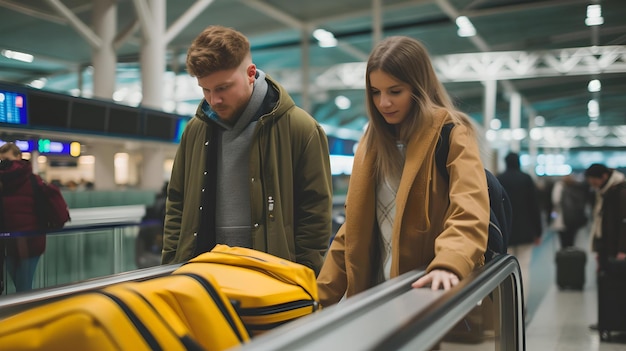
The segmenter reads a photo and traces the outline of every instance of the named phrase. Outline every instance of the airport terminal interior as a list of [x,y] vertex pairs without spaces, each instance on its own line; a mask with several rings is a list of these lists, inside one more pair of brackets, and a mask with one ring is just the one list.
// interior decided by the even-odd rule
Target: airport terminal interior
[[[72,220],[61,230],[47,235],[47,246],[36,271],[32,291],[17,293],[8,274],[0,301],[0,319],[68,294],[121,281],[168,273],[167,267],[159,267],[162,242],[162,219],[160,209],[181,135],[203,97],[196,80],[185,71],[187,46],[206,26],[216,24],[236,28],[250,39],[253,63],[284,86],[296,103],[316,119],[328,135],[333,187],[333,234],[345,220],[343,208],[355,151],[368,122],[365,95],[365,63],[374,44],[391,35],[406,35],[422,41],[430,53],[436,73],[458,108],[469,115],[477,127],[483,165],[496,175],[504,170],[507,153],[519,153],[522,170],[532,176],[538,190],[543,226],[542,240],[533,247],[526,305],[521,308],[519,283],[521,279],[514,259],[499,260],[468,281],[452,295],[409,292],[399,278],[364,296],[313,316],[282,326],[283,333],[262,335],[242,349],[286,350],[331,348],[335,341],[347,350],[433,349],[450,350],[542,350],[609,351],[626,350],[626,330],[608,333],[591,328],[598,320],[597,265],[590,243],[591,219],[576,235],[575,246],[586,252],[585,281],[581,289],[559,288],[556,279],[556,253],[561,249],[557,232],[552,228],[551,191],[556,181],[569,176],[584,184],[584,170],[595,162],[624,172],[626,166],[626,2],[619,0],[316,0],[0,0],[0,144],[13,141],[43,179],[59,187],[68,205]],[[451,337],[451,325],[466,327],[473,322],[465,314],[476,310],[476,300],[483,311],[493,307],[500,319],[480,324],[481,337],[464,343]],[[419,294],[421,301],[412,311],[399,307],[410,294]],[[357,328],[371,329],[371,336],[347,342],[341,332],[361,336]],[[381,318],[390,324],[385,329],[377,324]],[[11,237],[11,233],[0,233],[0,241]],[[590,219],[592,208],[589,204],[585,211]],[[407,338],[405,327],[414,331]]]

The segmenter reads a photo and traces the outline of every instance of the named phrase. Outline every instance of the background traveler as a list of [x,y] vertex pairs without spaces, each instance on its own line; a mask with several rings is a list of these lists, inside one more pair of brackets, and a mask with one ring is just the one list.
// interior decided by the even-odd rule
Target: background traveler
[[585,172],[585,177],[590,186],[595,190],[596,196],[593,212],[593,220],[591,232],[592,244],[592,250],[597,253],[600,266],[601,269],[604,263],[611,257],[620,260],[626,259],[626,227],[624,224],[626,220],[626,181],[624,174],[614,169],[611,169],[602,164],[592,164]]
[[508,248],[509,254],[516,256],[519,262],[522,275],[524,298],[525,305],[528,300],[528,296],[530,284],[530,276],[529,272],[532,255],[533,247],[540,243],[542,232],[542,224],[536,185],[530,175],[521,171],[519,156],[517,153],[508,153],[505,158],[506,170],[497,176],[499,180],[509,196],[512,208],[512,232],[509,239]]
[[[432,289],[449,289],[483,263],[488,238],[489,203],[484,170],[480,157],[474,130],[469,117],[455,108],[435,73],[426,48],[418,41],[409,37],[395,36],[381,41],[373,50],[367,63],[366,76],[366,89],[369,124],[356,152],[345,205],[346,219],[333,240],[318,280],[320,299],[323,307],[337,303],[345,294],[349,297],[388,279],[423,266],[428,273],[412,284],[416,288],[430,285]],[[443,125],[451,122],[455,124],[451,132],[447,166],[450,176],[448,183],[438,172],[435,163],[435,148]]]
[[218,26],[210,26],[193,40],[187,54],[187,69],[190,75],[196,78],[204,96],[193,119],[187,124],[175,157],[167,197],[162,264],[182,262],[211,249],[218,243],[252,248],[303,264],[318,272],[328,247],[331,228],[332,186],[331,179],[328,140],[321,126],[306,112],[298,107],[282,86],[255,66],[252,60],[248,39],[235,29]]
[[145,268],[159,265],[161,262],[161,257],[163,246],[163,231],[166,205],[168,182],[165,182],[160,191],[155,197],[154,203],[150,206],[146,206],[146,213],[143,218],[135,244],[135,261],[138,268]]
[[561,249],[574,246],[577,232],[587,224],[587,207],[589,196],[589,190],[585,183],[577,181],[573,173],[563,177],[555,183],[552,190],[553,216],[552,228],[558,232],[560,241]]
[[[9,142],[0,146],[0,213],[2,217],[0,231],[5,232],[24,232],[35,231],[39,229],[39,221],[35,209],[35,191],[31,180],[32,166],[29,160],[22,159],[22,152],[15,144]],[[7,274],[13,281],[16,292],[32,290],[32,283],[39,259],[45,250],[46,242],[46,234],[37,234],[17,237],[8,239],[0,239],[6,246],[6,262]],[[40,180],[39,176],[34,175]]]
[[[609,267],[609,261],[613,259],[622,261],[626,260],[626,228],[624,224],[626,220],[626,177],[623,173],[599,163],[589,165],[585,172],[585,178],[590,186],[595,192],[595,199],[592,213],[591,238],[591,250],[596,253],[596,260],[598,264],[598,278],[597,282],[599,300],[603,298],[607,300],[610,292],[600,290],[601,285],[606,288],[606,282],[600,282],[601,271],[606,271]],[[615,287],[611,287],[623,298],[623,291]],[[590,324],[591,329],[598,329],[598,323]],[[615,313],[620,313],[621,309],[612,306]],[[613,303],[613,299],[604,302]],[[624,317],[622,313],[618,320]],[[616,279],[614,276],[608,279]]]

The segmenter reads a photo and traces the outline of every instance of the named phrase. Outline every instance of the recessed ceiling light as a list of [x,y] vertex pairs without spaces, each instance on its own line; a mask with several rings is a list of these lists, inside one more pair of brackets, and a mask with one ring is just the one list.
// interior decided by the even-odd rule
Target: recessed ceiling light
[[601,91],[601,82],[597,79],[593,79],[595,80],[591,80],[588,84],[588,91],[591,92],[597,92]]
[[10,59],[16,60],[29,63],[33,62],[34,56],[26,53],[16,51],[8,50],[2,50],[1,53],[4,56]]

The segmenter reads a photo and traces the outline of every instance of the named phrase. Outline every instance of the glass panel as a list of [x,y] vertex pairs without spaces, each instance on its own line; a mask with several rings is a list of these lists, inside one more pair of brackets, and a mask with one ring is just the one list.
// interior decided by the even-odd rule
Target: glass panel
[[31,251],[37,242],[41,243],[42,235],[28,235],[10,238],[10,232],[0,239],[0,252],[7,254],[1,256],[5,264],[0,266],[1,277],[4,277],[4,294],[13,294],[18,291],[47,288],[110,275],[153,266],[160,264],[160,256],[162,244],[162,223],[149,222],[145,224],[131,224],[123,226],[104,226],[84,227],[79,230],[71,229],[45,235],[45,249],[42,255],[20,260],[17,259],[18,243],[25,242]]
[[442,343],[439,346],[438,350],[496,350],[496,342],[499,337],[499,331],[500,327],[499,318],[499,299],[498,288],[477,303],[475,307],[459,321],[453,327],[443,339]]

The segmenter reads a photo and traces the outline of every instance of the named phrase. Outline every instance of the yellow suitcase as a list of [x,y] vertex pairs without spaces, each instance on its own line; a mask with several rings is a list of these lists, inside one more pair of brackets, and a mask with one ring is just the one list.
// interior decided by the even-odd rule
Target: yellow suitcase
[[79,294],[25,311],[0,321],[0,349],[15,351],[38,350],[42,351],[89,350],[107,351],[112,350],[120,351],[131,350],[137,351],[162,350],[201,350],[200,346],[190,338],[184,325],[174,317],[174,313],[160,306],[159,313],[139,295],[129,290],[113,294],[101,291]]
[[196,274],[204,277],[213,276],[220,288],[230,299],[250,334],[254,336],[290,321],[315,312],[320,308],[315,274],[310,268],[260,251],[238,247],[231,247],[224,245],[217,245],[212,251],[199,255],[177,269],[173,274]]
[[220,291],[213,277],[209,276],[202,277],[196,274],[181,274],[161,277],[140,282],[134,282],[124,283],[104,290],[115,294],[122,290],[130,290],[142,296],[159,311],[169,311],[173,313],[172,320],[180,320],[193,339],[197,342],[207,351],[222,351],[240,345],[250,339],[247,331],[226,295]]

